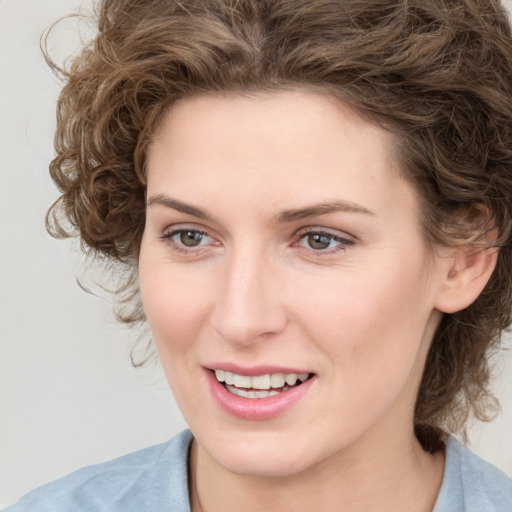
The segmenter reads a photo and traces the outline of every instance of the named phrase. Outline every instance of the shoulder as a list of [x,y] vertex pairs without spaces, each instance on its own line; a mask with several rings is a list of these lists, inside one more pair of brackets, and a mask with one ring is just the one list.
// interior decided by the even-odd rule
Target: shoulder
[[98,512],[102,511],[117,512],[132,512],[143,510],[149,512],[167,509],[179,512],[189,512],[187,477],[187,458],[192,435],[189,431],[185,431],[167,442],[138,451],[104,463],[83,468],[67,476],[36,489],[25,496],[16,504],[9,508],[4,512],[86,512]]
[[490,512],[512,512],[512,479],[497,468],[482,459],[451,437],[447,442],[446,451],[445,471],[441,489],[434,512],[479,512],[483,511]]

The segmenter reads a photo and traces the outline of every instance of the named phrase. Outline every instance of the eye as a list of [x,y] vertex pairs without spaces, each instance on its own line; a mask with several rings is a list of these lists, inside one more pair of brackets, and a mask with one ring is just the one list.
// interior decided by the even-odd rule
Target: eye
[[178,228],[170,231],[162,236],[162,239],[168,242],[174,249],[184,251],[190,250],[196,248],[210,244],[213,244],[214,240],[206,233],[200,230],[188,228]]
[[337,250],[341,250],[345,248],[345,246],[353,244],[353,241],[332,233],[320,231],[309,231],[300,235],[299,246],[315,251],[334,252]]
[[178,242],[187,247],[195,247],[201,245],[201,242],[208,236],[204,233],[199,231],[186,230],[182,230],[175,234],[173,238],[175,242]]

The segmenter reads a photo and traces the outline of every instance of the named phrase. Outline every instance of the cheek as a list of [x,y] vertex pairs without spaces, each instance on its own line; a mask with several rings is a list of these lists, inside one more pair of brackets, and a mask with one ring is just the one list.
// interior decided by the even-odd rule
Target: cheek
[[159,352],[163,356],[164,351],[174,352],[175,351],[184,350],[193,343],[206,308],[206,295],[201,292],[201,282],[191,278],[187,273],[174,268],[170,264],[147,259],[141,256],[139,267],[139,276],[141,296],[146,316]]
[[[351,309],[349,320],[355,331],[361,335],[348,341],[350,354],[345,359],[352,362],[345,367],[345,374],[350,381],[357,384],[370,401],[384,404],[393,402],[400,394],[414,400],[416,385],[421,377],[426,351],[430,343],[428,326],[432,316],[432,309],[421,295],[420,291],[410,286],[409,282],[393,279],[394,288],[380,289],[367,295],[367,306]],[[365,299],[361,296],[361,302],[365,304]]]
[[141,256],[139,267],[139,276],[141,295],[147,319],[167,381],[180,408],[185,415],[188,410],[202,410],[202,395],[190,392],[198,387],[193,377],[197,375],[198,362],[194,355],[201,328],[205,325],[204,318],[206,306],[201,300],[205,294],[198,293],[199,285],[182,271],[164,262],[149,261]]
[[411,368],[419,351],[432,310],[432,305],[421,279],[422,271],[419,264],[413,265],[402,264],[386,268],[375,266],[375,270],[365,268],[364,272],[340,272],[338,277],[323,286],[313,286],[305,281],[299,294],[303,299],[296,307],[296,317],[308,335],[329,358],[340,379],[353,381],[360,380],[369,383],[382,374],[389,374],[391,379],[402,368],[404,372]]

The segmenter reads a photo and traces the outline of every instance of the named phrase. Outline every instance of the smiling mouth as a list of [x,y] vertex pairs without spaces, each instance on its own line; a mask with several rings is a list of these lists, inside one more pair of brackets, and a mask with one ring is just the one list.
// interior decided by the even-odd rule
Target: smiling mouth
[[313,376],[313,374],[307,373],[298,374],[294,373],[287,374],[281,373],[252,376],[241,375],[218,369],[214,371],[216,378],[225,388],[229,392],[237,396],[247,398],[265,398],[278,395],[289,390],[299,386]]

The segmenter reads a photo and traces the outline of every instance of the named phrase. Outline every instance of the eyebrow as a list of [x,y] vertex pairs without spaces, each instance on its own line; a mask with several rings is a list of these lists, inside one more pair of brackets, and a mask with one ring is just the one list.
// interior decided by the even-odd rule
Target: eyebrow
[[210,221],[214,221],[215,220],[212,216],[208,214],[202,209],[192,205],[184,203],[163,194],[158,194],[149,198],[147,202],[147,206],[157,205],[161,205],[175,210],[180,212],[194,216],[198,218]]
[[[360,205],[351,202],[338,200],[329,202],[321,203],[301,208],[285,210],[276,215],[273,219],[275,223],[287,223],[307,218],[339,212],[363,214],[372,216],[376,216],[374,212]],[[213,217],[200,208],[174,199],[164,194],[158,194],[149,198],[147,205],[148,207],[156,204],[209,221],[216,221]]]
[[372,216],[376,216],[374,212],[360,205],[346,201],[333,201],[331,202],[322,203],[302,208],[286,210],[278,214],[274,220],[279,223],[291,222],[311,217],[329,214],[339,212],[363,214]]

